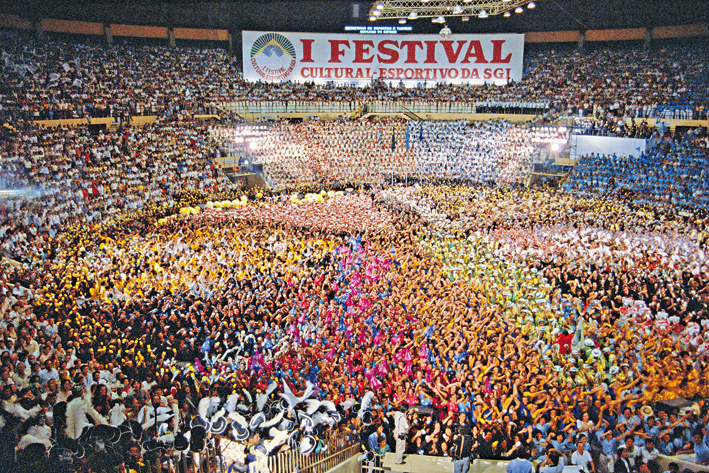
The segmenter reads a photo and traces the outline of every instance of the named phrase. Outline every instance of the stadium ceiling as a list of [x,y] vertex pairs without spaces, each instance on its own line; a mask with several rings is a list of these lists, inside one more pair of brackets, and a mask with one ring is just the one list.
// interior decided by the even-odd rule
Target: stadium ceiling
[[535,1],[525,0],[379,0],[374,2],[369,12],[370,21],[391,19],[412,20],[419,18],[433,18],[435,22],[443,23],[446,18],[459,17],[465,21],[471,17],[484,18],[497,15],[511,16],[513,11],[520,13],[524,7],[531,9],[535,8]]

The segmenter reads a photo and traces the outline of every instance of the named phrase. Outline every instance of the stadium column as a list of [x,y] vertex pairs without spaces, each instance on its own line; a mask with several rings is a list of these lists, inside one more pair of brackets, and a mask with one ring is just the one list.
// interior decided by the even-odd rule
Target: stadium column
[[42,25],[42,21],[41,19],[36,21],[34,25],[35,27],[35,31],[37,40],[41,41],[45,39],[45,33]]
[[172,49],[176,46],[175,33],[174,29],[175,28],[171,27],[168,30],[168,39],[169,45]]
[[110,24],[104,24],[104,34],[107,44],[113,44],[113,35],[112,30]]
[[653,36],[653,29],[652,27],[648,27],[645,31],[644,44],[644,48],[647,52],[651,49]]
[[579,32],[578,41],[578,50],[581,54],[583,51],[585,42],[586,32],[587,31],[583,30]]

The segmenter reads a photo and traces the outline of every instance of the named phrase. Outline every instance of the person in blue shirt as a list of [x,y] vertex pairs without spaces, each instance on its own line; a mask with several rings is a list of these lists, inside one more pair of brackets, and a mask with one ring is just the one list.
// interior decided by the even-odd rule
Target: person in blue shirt
[[[367,445],[367,449],[376,455],[376,451],[379,446],[379,437],[383,435],[384,426],[380,422],[376,427],[374,431],[368,436]],[[374,456],[371,456],[372,460],[368,462],[369,465],[368,472],[372,473],[374,468],[375,464]]]
[[546,459],[540,464],[539,473],[560,473],[564,470],[565,462],[565,455],[560,451],[551,447],[547,452]]
[[379,438],[383,433],[384,426],[381,423],[376,426],[375,431],[371,433],[368,437],[368,449],[374,452],[378,446],[379,442]]
[[657,440],[660,432],[660,429],[655,420],[654,416],[649,416],[646,420],[645,430],[650,436],[653,440]]
[[521,456],[510,461],[507,467],[507,473],[533,473],[534,469],[532,462],[527,458]]
[[674,455],[675,450],[675,446],[669,433],[670,432],[663,432],[659,437],[656,443],[656,447],[661,454],[668,456]]
[[694,431],[693,436],[693,448],[687,448],[676,453],[680,454],[689,454],[694,453],[696,463],[703,465],[709,465],[709,434],[704,427],[699,430]]
[[613,431],[609,429],[602,433],[599,431],[596,432],[601,450],[599,457],[599,471],[602,473],[609,473],[613,471],[614,465],[614,454],[618,446],[617,439],[613,438]]
[[532,434],[531,449],[532,459],[536,460],[542,456],[548,444],[543,435],[543,432],[537,429],[535,429]]
[[566,437],[563,432],[549,434],[553,437],[550,441],[551,446],[556,450],[564,453],[569,452],[574,449],[571,442],[570,443],[570,438]]
[[383,457],[387,454],[385,453],[391,452],[391,448],[389,446],[386,442],[386,436],[384,435],[380,435],[378,441],[378,445],[375,449],[375,453],[377,457]]
[[534,427],[536,429],[540,431],[545,438],[548,434],[550,429],[550,425],[547,422],[547,421],[546,417],[542,416]]

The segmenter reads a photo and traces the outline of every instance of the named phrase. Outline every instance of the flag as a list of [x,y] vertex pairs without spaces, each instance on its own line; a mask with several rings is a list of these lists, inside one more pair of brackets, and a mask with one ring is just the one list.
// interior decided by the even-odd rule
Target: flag
[[392,126],[391,145],[391,151],[393,152],[395,149],[396,145],[394,129],[394,126]]
[[410,132],[408,124],[407,125],[405,133],[406,147],[406,152],[408,152],[410,148]]
[[419,130],[419,135],[418,139],[421,143],[424,140],[422,124],[421,122]]
[[383,129],[379,128],[378,133],[378,141],[380,148],[382,144],[382,130]]

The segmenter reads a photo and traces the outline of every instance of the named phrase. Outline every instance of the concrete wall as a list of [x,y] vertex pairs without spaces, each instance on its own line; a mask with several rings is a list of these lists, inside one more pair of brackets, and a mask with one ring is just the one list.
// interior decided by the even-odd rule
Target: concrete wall
[[[39,125],[39,126],[51,128],[59,126],[69,126],[86,125],[90,122],[84,118],[82,119],[45,120],[34,121],[34,123]],[[132,117],[131,126],[144,126],[155,122],[158,116],[140,116],[138,117]],[[90,123],[96,125],[99,124],[110,125],[114,120],[114,118],[108,117],[103,117],[101,118],[92,118]]]
[[342,463],[328,471],[325,473],[361,473],[361,463],[358,459],[358,455],[357,455]]

